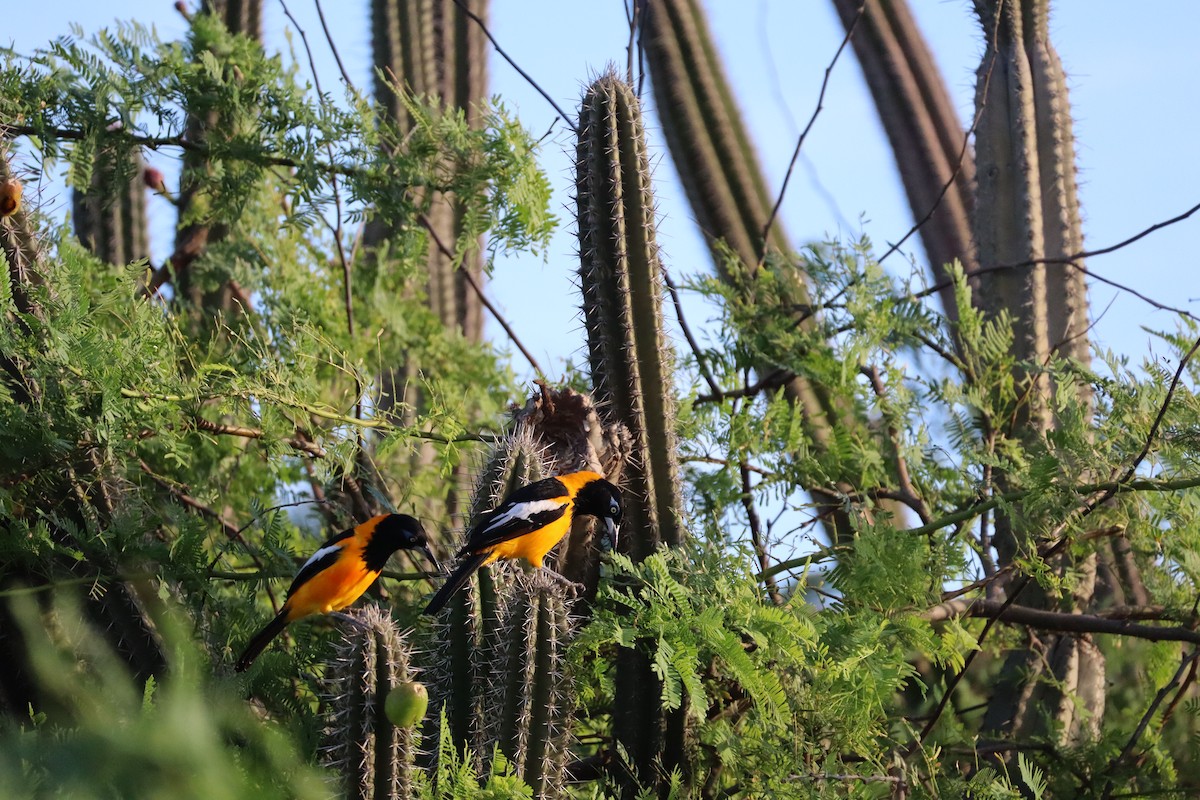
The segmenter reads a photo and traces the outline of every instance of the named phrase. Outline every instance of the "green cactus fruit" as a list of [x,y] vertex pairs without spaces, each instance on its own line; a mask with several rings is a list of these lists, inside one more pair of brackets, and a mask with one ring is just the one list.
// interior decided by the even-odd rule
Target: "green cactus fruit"
[[429,703],[429,697],[427,689],[424,684],[413,681],[407,681],[398,684],[388,693],[385,702],[385,711],[390,721],[396,726],[406,728],[412,728],[425,718]]

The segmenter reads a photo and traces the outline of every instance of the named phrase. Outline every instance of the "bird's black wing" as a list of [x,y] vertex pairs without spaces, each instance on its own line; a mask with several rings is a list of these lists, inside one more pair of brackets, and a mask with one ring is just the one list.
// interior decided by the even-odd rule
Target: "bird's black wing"
[[519,488],[511,493],[500,506],[484,515],[471,530],[459,556],[479,552],[502,542],[517,538],[537,530],[562,517],[569,507],[571,496],[566,486],[555,478],[547,478]]
[[332,565],[338,558],[343,547],[342,542],[354,535],[355,529],[351,528],[334,535],[318,548],[299,570],[287,592],[289,598],[299,586],[306,582],[318,573]]

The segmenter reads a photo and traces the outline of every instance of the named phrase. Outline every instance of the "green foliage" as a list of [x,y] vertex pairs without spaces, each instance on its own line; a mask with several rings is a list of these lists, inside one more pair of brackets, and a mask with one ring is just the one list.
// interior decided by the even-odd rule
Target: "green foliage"
[[[938,314],[919,278],[885,273],[867,241],[814,245],[751,272],[730,259],[723,280],[692,279],[717,316],[709,345],[639,390],[665,409],[652,456],[670,459],[674,433],[683,463],[679,547],[636,560],[612,554],[562,659],[567,609],[558,596],[513,606],[511,631],[532,646],[500,665],[505,690],[483,702],[482,627],[495,628],[517,577],[488,575],[451,618],[460,647],[444,678],[429,677],[439,711],[454,680],[469,696],[421,731],[430,756],[409,776],[414,797],[531,797],[570,771],[576,797],[635,796],[613,714],[630,701],[619,676],[644,674],[647,718],[672,725],[679,750],[641,790],[643,796],[883,797],[902,785],[909,796],[1076,797],[1105,791],[1171,792],[1198,780],[1194,680],[1177,641],[1152,641],[1156,625],[1189,639],[1200,584],[1200,477],[1196,471],[1200,368],[1190,361],[1177,384],[1174,371],[1200,331],[1192,322],[1158,335],[1169,361],[1140,364],[1102,353],[1091,370],[1076,357],[1014,355],[1021,309],[980,313],[961,269],[951,266],[955,314]],[[517,392],[498,353],[448,325],[421,295],[430,244],[420,220],[433,193],[452,194],[464,220],[451,247],[462,260],[486,230],[495,250],[541,251],[553,221],[533,142],[496,102],[481,121],[397,91],[406,133],[359,98],[314,97],[290,65],[201,14],[184,42],[162,43],[138,26],[60,41],[28,60],[6,52],[0,74],[0,118],[38,169],[66,168],[75,186],[89,187],[98,153],[146,148],[207,161],[186,219],[225,226],[192,267],[201,288],[241,293],[203,326],[149,290],[144,265],[107,265],[48,220],[0,222],[0,246],[39,233],[40,271],[0,280],[0,629],[5,647],[0,793],[12,797],[327,797],[336,778],[318,765],[334,625],[320,618],[294,625],[243,680],[226,677],[233,654],[278,606],[283,583],[321,540],[377,507],[402,509],[451,497],[460,465],[481,462]],[[1047,706],[1042,733],[1002,736],[980,719],[1010,652],[1058,629],[982,618],[1001,569],[1032,577],[1039,611],[1089,623],[1129,621],[1127,634],[1075,631],[1106,658],[1106,710],[1087,735],[1069,736]],[[542,439],[507,440],[481,479],[474,514],[547,469]],[[403,561],[371,593],[391,617],[413,621],[428,583]],[[417,363],[422,406],[410,415],[376,413],[380,374],[399,363]],[[668,349],[655,295],[626,316],[650,354]],[[567,455],[608,463],[589,448],[608,435],[590,404],[568,427],[587,445]],[[472,713],[499,707],[486,721],[511,722],[494,753],[484,751]],[[385,219],[390,233],[370,258],[355,248],[355,225]],[[1023,422],[1032,385],[1044,385],[1048,428],[1033,436]],[[1023,532],[1010,565],[996,565],[996,519]],[[795,401],[795,380],[822,389],[823,426]],[[1125,592],[1079,610],[1096,577]],[[186,120],[201,113],[224,122],[191,140]],[[155,640],[163,665],[138,654],[130,631]],[[562,693],[556,728],[544,718],[546,691]],[[641,222],[652,221],[646,173],[639,167]],[[532,777],[526,744],[556,761]],[[1062,692],[1066,679],[1042,671],[1033,687]],[[822,537],[822,515],[845,521],[835,542]],[[650,246],[639,286],[654,285],[658,266]],[[413,653],[426,670],[448,650]],[[725,392],[700,383],[701,365]]]
[[194,647],[180,621],[167,614],[157,620],[171,643],[170,673],[159,683],[131,684],[127,670],[97,632],[83,622],[80,606],[66,600],[64,596],[39,611],[29,600],[15,605],[46,697],[46,705],[24,726],[9,718],[3,724],[4,747],[0,749],[0,789],[7,798],[66,796],[81,798],[322,798],[328,795],[320,774],[300,756],[285,731],[275,724],[264,724],[243,702],[235,684],[211,676],[205,655]]

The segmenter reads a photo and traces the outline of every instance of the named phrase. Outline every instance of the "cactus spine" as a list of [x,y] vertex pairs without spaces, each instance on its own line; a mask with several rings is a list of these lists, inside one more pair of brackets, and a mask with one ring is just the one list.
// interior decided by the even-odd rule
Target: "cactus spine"
[[[661,307],[661,267],[655,237],[655,214],[640,105],[630,86],[609,73],[587,89],[580,110],[576,188],[582,284],[591,369],[597,396],[630,432],[631,450],[624,487],[626,533],[620,546],[636,559],[644,558],[660,544],[679,545],[683,539],[674,422],[674,403],[670,353],[665,343]],[[660,688],[645,652],[622,648],[617,661],[614,733],[632,760],[634,777],[648,783],[655,780],[657,761],[667,774],[677,766],[687,773],[685,709],[679,708],[669,721],[661,706]],[[635,783],[626,781],[626,796],[636,791]]]
[[[1085,362],[1089,359],[1085,276],[1068,264],[1029,264],[1042,258],[1071,258],[1082,249],[1071,121],[1063,68],[1048,36],[1048,0],[1013,3],[976,0],[987,47],[978,74],[976,103],[981,115],[976,138],[978,173],[976,228],[980,262],[986,266],[1023,265],[981,275],[981,298],[986,312],[1009,311],[1014,323],[1014,350],[1019,363],[1038,364],[1059,353]],[[1016,735],[1047,735],[1053,729],[1072,742],[1097,733],[1105,702],[1105,661],[1102,653],[1086,638],[1063,634],[1014,652],[1005,663],[984,722],[985,729]],[[1052,388],[1048,375],[1027,369],[1016,376],[1031,387],[1015,428],[1036,439],[1053,428]],[[1072,596],[1062,599],[1048,595],[1034,582],[1022,593],[1021,602],[1044,607],[1066,605],[1075,612],[1096,600],[1095,553],[1075,564],[1064,558],[1056,567],[1073,571],[1078,579]],[[997,516],[995,543],[1001,566],[1011,564],[1030,544],[1019,531],[1027,529],[1009,515]],[[1077,389],[1085,405],[1091,400],[1087,387]]]
[[142,177],[144,164],[139,153],[124,154],[105,149],[100,153],[95,163],[88,190],[73,190],[73,221],[77,237],[89,250],[106,263],[123,266],[149,257],[145,189]]
[[341,771],[344,778],[343,796],[357,800],[387,800],[414,796],[413,780],[420,733],[417,727],[408,728],[395,726],[385,713],[385,702],[390,691],[400,684],[411,680],[410,653],[403,636],[388,613],[377,606],[368,606],[348,616],[335,658],[326,673],[331,713],[325,733],[326,739],[325,751],[330,763]]

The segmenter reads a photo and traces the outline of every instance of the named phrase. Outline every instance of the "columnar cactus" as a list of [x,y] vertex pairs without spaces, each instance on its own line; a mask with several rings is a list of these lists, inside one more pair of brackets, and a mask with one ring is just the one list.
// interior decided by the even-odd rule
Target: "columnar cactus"
[[105,150],[100,153],[93,170],[89,187],[84,191],[77,188],[73,192],[73,222],[77,237],[89,250],[106,263],[123,266],[149,257],[145,192],[146,187],[143,181],[144,164],[139,153],[126,154]]
[[[481,124],[487,84],[485,40],[481,27],[469,19],[455,0],[371,0],[373,55],[376,71],[375,94],[377,103],[403,133],[412,123],[390,84],[394,81],[412,94],[441,102],[445,108],[460,110],[474,128]],[[460,329],[469,340],[479,341],[482,335],[482,305],[466,277],[458,273],[454,260],[441,251],[432,235],[429,248],[427,293],[430,306],[446,326]],[[457,241],[462,228],[462,210],[448,197],[433,197],[427,216],[437,238],[447,246]],[[475,247],[461,267],[478,281],[482,275],[482,250]],[[462,5],[481,18],[487,17],[487,0],[468,0]],[[387,234],[383,226],[372,226],[369,232],[376,241]]]
[[[542,574],[524,575],[522,566],[507,562],[480,569],[461,591],[455,594],[435,623],[433,654],[429,670],[434,705],[445,708],[450,734],[458,746],[469,745],[477,756],[486,756],[498,742],[526,779],[552,797],[563,779],[569,700],[562,659],[570,629],[566,624],[568,604],[560,583]],[[568,389],[554,390],[544,386],[522,407],[515,410],[509,436],[500,442],[480,475],[468,518],[474,522],[517,487],[556,474],[584,468],[599,471],[616,480],[623,462],[624,429],[602,427],[590,397]],[[558,567],[585,584],[585,598],[594,595],[599,566],[590,523],[581,520],[558,549]],[[541,698],[533,705],[514,696],[508,686],[514,663],[536,676],[527,688]],[[502,712],[503,696],[518,712]]]
[[580,269],[590,362],[596,397],[630,431],[632,450],[624,484],[626,527],[630,532],[621,547],[640,560],[661,543],[678,546],[684,538],[676,451],[672,356],[664,330],[661,308],[661,267],[655,236],[655,212],[640,104],[630,87],[612,74],[599,78],[585,93],[580,115],[576,182]]
[[347,615],[335,658],[328,668],[326,678],[330,717],[324,733],[326,758],[344,775],[342,796],[358,799],[390,800],[413,797],[413,779],[420,734],[420,727],[395,724],[386,712],[389,693],[413,681],[408,644],[386,610],[372,605]]
[[565,652],[573,631],[570,619],[571,602],[562,583],[540,571],[532,573],[518,573],[504,597],[494,630],[490,633],[487,686],[484,698],[483,718],[487,723],[485,749],[498,746],[533,790],[535,797],[561,797],[571,736],[571,713],[574,707],[573,694],[564,672]]
[[[975,164],[972,152],[963,146],[965,134],[941,74],[905,0],[866,0],[833,0],[839,16],[847,29],[858,20],[851,40],[893,152],[915,221],[925,220],[919,231],[933,275],[940,280],[949,277],[944,266],[958,259],[968,272],[978,266],[972,239]],[[951,285],[941,295],[944,312],[954,318],[956,306]]]
[[[1063,67],[1048,37],[1048,0],[1016,4],[976,0],[987,47],[978,74],[976,103],[980,114],[977,136],[978,193],[975,231],[983,266],[1016,265],[1008,269],[994,269],[981,276],[981,301],[986,312],[1008,311],[1013,321],[1015,354],[1020,364],[1043,364],[1054,354],[1089,360],[1086,288],[1083,274],[1069,265],[1034,263],[1042,259],[1070,258],[1083,249],[1070,116]],[[1065,634],[1013,653],[1004,666],[984,722],[984,728],[1014,734],[1048,734],[1047,724],[1070,741],[1096,732],[1104,707],[1105,657],[1089,639]],[[1049,377],[1026,368],[1016,378],[1029,384],[1028,403],[1018,411],[1018,429],[1030,438],[1046,435],[1054,425]],[[1056,607],[1062,602],[1077,611],[1095,598],[1095,555],[1070,567],[1077,576],[1074,594],[1062,601],[1046,595],[1034,581],[1021,595],[1021,603]],[[994,540],[1001,565],[1011,564],[1031,544],[1011,515],[998,516]],[[1091,402],[1087,387],[1078,388],[1082,401]]]
[[[752,297],[758,268],[768,253],[789,255],[792,251],[780,220],[775,219],[763,241],[774,203],[725,74],[698,0],[658,0],[643,5],[642,42],[655,95],[657,111],[670,152],[700,228],[708,240],[718,274],[741,292]],[[818,450],[830,447],[833,440],[832,425],[865,426],[865,421],[845,417],[845,409],[834,402],[827,390],[802,377],[795,377],[784,386],[787,398],[802,410],[806,434]],[[825,494],[822,487],[810,487],[831,536],[846,542],[854,529],[836,494]],[[810,306],[807,278],[794,264],[781,260],[767,265],[779,271],[778,277],[790,287],[795,308]],[[810,317],[799,321],[803,329],[811,329],[817,321]],[[730,260],[721,246],[721,242],[738,258]],[[854,487],[841,483],[838,489],[849,493]]]
[[[496,579],[500,571],[485,567],[448,601],[448,608],[438,619],[436,626],[436,658],[430,670],[434,702],[439,706],[445,705],[447,723],[454,741],[460,745],[469,743],[478,755],[483,753],[482,731],[479,725],[482,712],[481,684],[488,671],[484,651],[485,631],[494,630],[498,616]],[[547,476],[550,469],[543,456],[543,450],[528,428],[519,428],[499,444],[479,478],[468,519],[473,521],[481,514],[496,505],[509,492],[518,486]]]
[[[699,0],[663,0],[644,4],[642,41],[664,135],[698,224],[712,244],[721,240],[747,265],[759,264],[765,252],[762,234],[773,203],[753,147],[721,65]],[[778,219],[772,227],[769,247],[787,253],[790,244]],[[717,269],[723,269],[723,259],[716,258]]]
[[254,39],[262,40],[262,0],[204,0],[203,7],[206,13],[218,14],[230,32],[242,34]]
[[[392,84],[429,102],[440,102],[445,110],[463,113],[471,127],[481,127],[487,83],[485,37],[480,26],[468,18],[458,3],[482,19],[487,15],[487,0],[371,0],[371,15],[376,104],[402,133],[410,129],[411,121]],[[472,284],[479,285],[483,282],[483,249],[480,241],[457,260],[443,249],[454,249],[463,231],[463,210],[452,196],[436,193],[429,197],[424,220],[429,227],[425,291],[428,304],[447,329],[460,331],[468,341],[480,342],[483,331],[482,303]],[[410,357],[404,364],[388,365],[380,378],[379,413],[390,414],[396,408],[404,408],[400,422],[411,425],[423,406],[419,377],[421,366]],[[443,508],[429,502],[420,510],[425,517],[446,517],[453,528],[462,525],[457,513],[460,499],[452,487]],[[364,238],[368,246],[378,246],[389,234],[388,224],[376,219],[366,227]],[[412,468],[419,470],[428,469],[435,457],[431,444],[418,447]]]
[[[655,214],[640,105],[631,87],[610,73],[593,83],[585,93],[580,113],[577,152],[577,217],[584,309],[593,381],[597,397],[630,432],[631,450],[624,481],[625,519],[620,547],[639,560],[661,544],[680,545],[684,536],[678,478],[670,349],[666,346],[661,307],[661,267],[655,237]],[[658,763],[668,772],[677,766],[687,773],[685,711],[679,708],[670,722],[662,709],[659,686],[645,652],[629,649],[619,652],[616,677],[617,703],[613,710],[615,735],[630,757],[636,778],[652,783]],[[625,793],[634,792],[634,783],[628,782]]]

